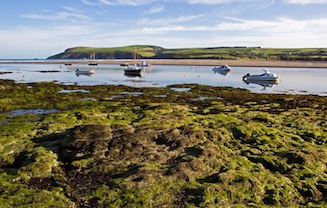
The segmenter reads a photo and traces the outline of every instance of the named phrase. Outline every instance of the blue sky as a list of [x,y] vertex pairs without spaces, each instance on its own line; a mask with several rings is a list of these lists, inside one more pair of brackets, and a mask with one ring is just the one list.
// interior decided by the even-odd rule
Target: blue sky
[[61,52],[70,47],[80,46],[101,47],[110,47],[140,44],[155,45],[167,48],[199,47],[236,46],[255,46],[281,48],[312,47],[316,48],[327,47],[327,0],[68,0],[12,0],[2,2],[0,10],[0,59],[13,58],[44,58]]

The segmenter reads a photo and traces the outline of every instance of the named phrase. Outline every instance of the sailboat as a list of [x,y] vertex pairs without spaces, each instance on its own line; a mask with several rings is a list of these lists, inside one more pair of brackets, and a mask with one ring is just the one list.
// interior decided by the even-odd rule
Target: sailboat
[[89,63],[88,65],[94,66],[98,65],[98,62],[95,61],[96,57],[96,53],[94,51],[92,55],[91,54],[91,59],[95,60],[94,61]]
[[124,69],[124,74],[127,76],[141,76],[141,73],[142,69],[137,67],[136,60],[136,47],[134,50],[134,65],[130,66],[126,66],[128,67]]

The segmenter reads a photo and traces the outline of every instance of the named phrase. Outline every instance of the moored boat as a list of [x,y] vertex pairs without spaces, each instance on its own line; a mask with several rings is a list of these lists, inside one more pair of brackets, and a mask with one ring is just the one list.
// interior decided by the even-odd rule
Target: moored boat
[[218,66],[216,66],[212,69],[214,73],[218,73],[224,75],[226,75],[232,71],[232,69],[227,65],[223,65],[223,66],[216,67]]
[[91,60],[92,59],[94,60],[88,63],[90,64],[87,65],[93,66],[97,66],[98,64],[98,62],[96,60],[96,54],[94,51],[90,56]]
[[76,69],[75,74],[78,76],[82,75],[91,76],[95,75],[96,72],[95,69],[82,70]]
[[267,69],[261,69],[265,72],[263,74],[257,75],[253,75],[249,74],[249,73],[243,76],[243,80],[246,81],[276,81],[276,82],[278,81],[280,77],[274,73],[269,72],[269,70]]
[[149,65],[144,61],[143,60],[141,64],[137,64],[138,67],[149,67]]
[[134,66],[130,67],[130,66],[124,69],[124,74],[127,75],[133,75],[140,76],[141,74],[142,69],[137,67],[135,64]]
[[219,71],[217,70],[224,71],[229,71],[232,69],[227,65],[226,64],[222,66],[217,67],[219,66],[216,66],[211,70],[215,71]]
[[135,75],[140,76],[141,74],[142,69],[140,67],[139,69],[136,63],[135,64],[136,58],[136,48],[134,48],[134,65],[132,66],[126,66],[128,67],[124,69],[124,75]]

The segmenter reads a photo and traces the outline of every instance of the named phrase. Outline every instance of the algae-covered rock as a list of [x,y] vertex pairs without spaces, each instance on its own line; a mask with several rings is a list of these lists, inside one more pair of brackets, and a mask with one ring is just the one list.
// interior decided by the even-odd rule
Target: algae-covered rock
[[[254,94],[241,89],[195,85],[176,85],[165,88],[135,88],[124,86],[93,86],[59,85],[52,83],[41,83],[19,84],[9,81],[0,81],[0,88],[0,170],[0,206],[22,207],[27,204],[34,207],[268,207],[325,207],[327,194],[327,153],[326,96],[262,94]],[[22,115],[11,114],[13,110],[23,110],[28,113]],[[41,109],[43,113],[34,114],[35,109]],[[73,90],[77,93],[61,93],[67,91]],[[187,88],[187,91],[173,89]],[[206,96],[211,99],[198,99]]]
[[98,158],[105,157],[105,154],[108,149],[108,142],[112,139],[112,135],[110,126],[97,124],[95,125],[85,125],[77,126],[70,130],[64,135],[63,142],[60,147],[58,154],[61,156],[62,160],[71,162],[75,160],[79,160],[81,158],[88,158],[93,157]]

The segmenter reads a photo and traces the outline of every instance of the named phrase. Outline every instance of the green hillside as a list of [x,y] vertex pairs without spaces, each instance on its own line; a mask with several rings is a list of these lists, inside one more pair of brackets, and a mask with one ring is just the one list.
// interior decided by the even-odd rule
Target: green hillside
[[244,59],[282,60],[306,60],[327,61],[327,48],[272,48],[250,47],[223,47],[201,48],[184,48],[168,49],[157,46],[139,45],[133,45],[133,46],[102,48],[80,47],[71,48],[62,53],[51,56],[47,59],[90,59],[95,54],[95,59],[133,59],[134,55],[134,50],[136,50],[137,58],[148,59],[227,59],[231,60]]

